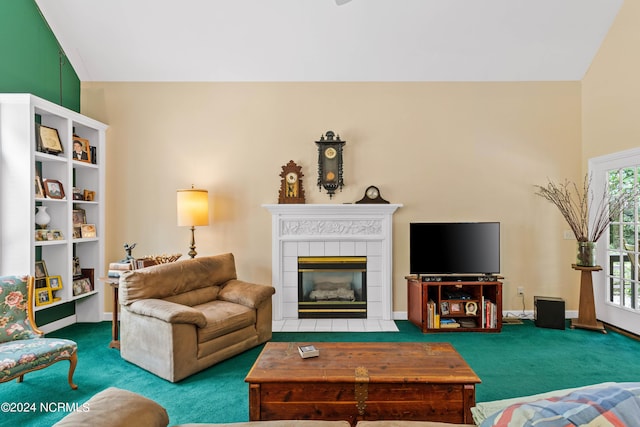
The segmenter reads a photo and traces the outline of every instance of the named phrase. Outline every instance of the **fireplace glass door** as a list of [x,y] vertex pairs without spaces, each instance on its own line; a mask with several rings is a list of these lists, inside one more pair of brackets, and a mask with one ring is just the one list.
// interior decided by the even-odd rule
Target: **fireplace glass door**
[[366,257],[350,256],[340,257],[298,257],[298,318],[367,318],[366,271]]

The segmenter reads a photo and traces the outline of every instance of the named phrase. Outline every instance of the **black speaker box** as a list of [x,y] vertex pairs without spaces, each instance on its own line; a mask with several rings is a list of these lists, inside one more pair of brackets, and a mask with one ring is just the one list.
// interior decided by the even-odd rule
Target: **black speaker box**
[[534,322],[537,327],[557,329],[565,330],[565,302],[562,298],[550,297],[534,296]]

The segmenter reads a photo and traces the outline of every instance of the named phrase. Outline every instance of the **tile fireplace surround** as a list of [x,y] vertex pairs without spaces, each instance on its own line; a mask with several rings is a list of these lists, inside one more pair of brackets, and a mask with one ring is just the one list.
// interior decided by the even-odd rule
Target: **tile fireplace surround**
[[[402,204],[270,204],[262,206],[272,213],[272,283],[276,290],[273,300],[273,331],[338,331],[342,332],[385,331],[398,331],[392,319],[392,215]],[[367,256],[367,319],[298,319],[298,256]]]

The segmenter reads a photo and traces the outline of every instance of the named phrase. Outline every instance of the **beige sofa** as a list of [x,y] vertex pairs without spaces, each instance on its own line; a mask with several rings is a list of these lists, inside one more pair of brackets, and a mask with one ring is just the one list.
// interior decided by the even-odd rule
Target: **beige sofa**
[[237,279],[234,256],[230,254],[196,258],[124,272],[119,281],[119,298],[121,306],[120,329],[121,357],[171,382],[175,382],[233,356],[267,341],[272,338],[272,306],[271,297],[276,290],[271,286],[248,283]]

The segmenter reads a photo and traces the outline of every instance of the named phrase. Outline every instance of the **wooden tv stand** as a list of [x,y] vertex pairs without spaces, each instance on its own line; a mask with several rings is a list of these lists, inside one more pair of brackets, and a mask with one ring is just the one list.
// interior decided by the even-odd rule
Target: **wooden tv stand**
[[425,281],[419,276],[407,276],[408,314],[408,319],[421,329],[422,333],[453,332],[500,332],[502,327],[502,281],[481,281],[475,280],[471,277],[453,281],[447,276],[442,276],[441,281]]

